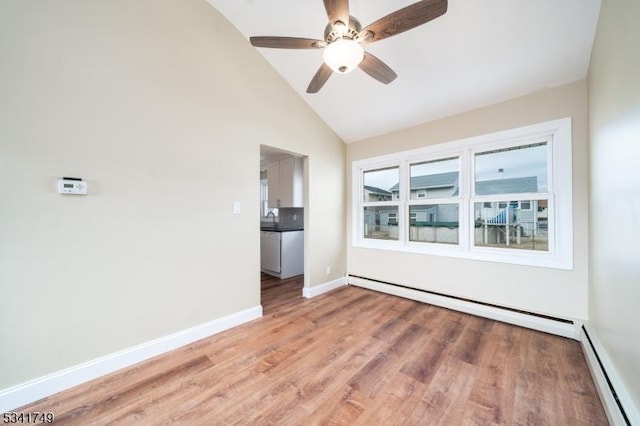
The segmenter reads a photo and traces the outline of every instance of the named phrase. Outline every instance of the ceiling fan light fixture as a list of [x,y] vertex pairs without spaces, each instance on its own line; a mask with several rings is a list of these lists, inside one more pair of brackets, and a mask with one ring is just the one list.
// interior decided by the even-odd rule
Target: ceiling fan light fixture
[[364,51],[363,45],[379,41],[407,31],[424,24],[446,13],[448,6],[448,0],[428,0],[418,1],[388,14],[364,27],[349,12],[349,0],[323,0],[328,20],[324,30],[323,40],[295,37],[270,36],[250,37],[251,44],[256,47],[287,49],[323,49],[324,62],[313,77],[307,88],[306,93],[317,93],[333,73],[344,74],[358,67],[366,74],[383,84],[388,84],[395,80],[397,75],[389,66],[372,54]]
[[360,64],[364,57],[364,50],[361,44],[353,40],[342,38],[331,43],[324,49],[323,56],[324,61],[334,72],[344,74],[350,72]]

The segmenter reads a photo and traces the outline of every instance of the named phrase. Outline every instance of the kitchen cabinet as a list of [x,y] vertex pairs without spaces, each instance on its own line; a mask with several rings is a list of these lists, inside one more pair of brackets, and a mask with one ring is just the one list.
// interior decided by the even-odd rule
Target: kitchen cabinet
[[304,231],[293,231],[289,232],[281,232],[281,257],[280,278],[283,279],[302,274],[304,273],[304,236]]
[[267,199],[269,208],[278,208],[281,202],[280,187],[280,165],[278,161],[267,166],[267,181],[268,195]]
[[268,204],[269,208],[293,207],[303,207],[303,181],[302,158],[296,157],[289,157],[289,158],[267,165],[268,198]]

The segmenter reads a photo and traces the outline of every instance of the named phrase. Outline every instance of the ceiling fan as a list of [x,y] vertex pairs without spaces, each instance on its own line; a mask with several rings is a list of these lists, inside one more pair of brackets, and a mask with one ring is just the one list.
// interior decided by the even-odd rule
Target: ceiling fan
[[250,37],[251,44],[256,47],[291,49],[324,49],[323,56],[324,62],[312,79],[307,89],[307,93],[316,93],[321,89],[333,72],[344,74],[358,67],[373,78],[385,84],[392,82],[398,76],[389,66],[373,55],[364,51],[363,44],[375,42],[401,33],[428,22],[446,13],[448,5],[448,0],[423,0],[388,14],[363,28],[358,20],[349,14],[349,0],[323,0],[329,20],[324,32],[324,40],[303,38],[270,36]]

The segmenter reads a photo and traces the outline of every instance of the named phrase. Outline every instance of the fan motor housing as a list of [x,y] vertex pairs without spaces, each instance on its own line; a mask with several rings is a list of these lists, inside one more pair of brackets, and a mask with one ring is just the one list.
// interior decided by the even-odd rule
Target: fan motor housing
[[335,28],[334,24],[330,23],[326,26],[324,34],[324,38],[327,43],[330,43],[336,40],[341,38],[356,39],[362,29],[360,22],[351,15],[349,18],[349,23],[345,30],[341,33]]

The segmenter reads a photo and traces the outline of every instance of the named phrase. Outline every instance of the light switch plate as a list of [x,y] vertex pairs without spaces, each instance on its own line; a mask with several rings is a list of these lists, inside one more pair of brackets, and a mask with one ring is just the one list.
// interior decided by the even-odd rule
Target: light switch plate
[[241,214],[241,208],[242,210],[241,204],[242,203],[238,201],[234,201],[233,204],[233,213],[236,214]]

